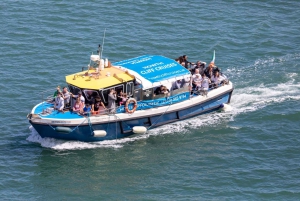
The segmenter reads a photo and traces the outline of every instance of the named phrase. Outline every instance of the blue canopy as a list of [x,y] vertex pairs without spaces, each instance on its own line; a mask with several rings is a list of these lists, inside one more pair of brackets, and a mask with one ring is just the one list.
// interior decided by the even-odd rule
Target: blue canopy
[[119,66],[124,68],[130,71],[135,76],[142,81],[143,88],[148,88],[160,85],[163,82],[170,82],[178,80],[176,79],[181,79],[187,76],[190,76],[190,72],[174,60],[163,56],[155,55],[145,55],[138,57],[118,62],[112,64],[115,66]]

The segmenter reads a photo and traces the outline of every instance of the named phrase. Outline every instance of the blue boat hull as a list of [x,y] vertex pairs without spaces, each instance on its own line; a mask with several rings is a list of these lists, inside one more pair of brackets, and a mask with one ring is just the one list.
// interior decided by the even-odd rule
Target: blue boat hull
[[[35,123],[30,120],[30,122],[35,129],[40,135],[42,137],[46,137],[62,139],[69,140],[76,140],[88,142],[107,140],[117,139],[127,137],[133,134],[132,128],[135,126],[143,126],[147,128],[153,128],[173,122],[193,117],[202,114],[214,111],[219,109],[225,104],[230,102],[232,91],[230,91],[223,94],[200,104],[194,105],[181,109],[177,111],[167,112],[163,114],[158,114],[153,116],[147,116],[146,111],[145,113],[146,115],[140,118],[130,119],[122,121],[118,119],[112,122],[99,124],[88,124],[77,126],[78,125],[65,127],[73,132],[63,132],[56,129],[52,126],[43,124],[39,124]],[[94,130],[101,130],[106,131],[107,135],[103,137],[96,137],[92,134]]]

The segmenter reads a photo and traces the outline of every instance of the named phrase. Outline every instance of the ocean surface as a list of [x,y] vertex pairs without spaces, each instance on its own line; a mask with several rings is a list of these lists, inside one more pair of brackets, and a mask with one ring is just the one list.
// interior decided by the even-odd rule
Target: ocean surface
[[[198,1],[194,0],[178,1],[140,0],[136,1],[116,0],[107,1],[25,0],[1,0],[0,5],[0,78],[1,97],[0,106],[2,113],[0,128],[0,200],[173,200],[300,200],[300,18],[300,0],[282,1],[277,0],[253,1]],[[82,67],[88,65],[90,53],[97,51],[98,44],[102,44],[104,29],[106,29],[103,56],[114,62],[146,54],[158,54],[173,58],[186,54],[192,62],[199,60],[210,62],[213,51],[216,50],[216,63],[234,84],[235,88],[230,105],[232,109],[227,111],[218,111],[160,127],[150,131],[145,135],[110,141],[91,143],[40,138],[26,118],[32,107],[41,101],[41,92],[47,90],[54,91],[57,85],[65,86],[65,75],[80,71]]]

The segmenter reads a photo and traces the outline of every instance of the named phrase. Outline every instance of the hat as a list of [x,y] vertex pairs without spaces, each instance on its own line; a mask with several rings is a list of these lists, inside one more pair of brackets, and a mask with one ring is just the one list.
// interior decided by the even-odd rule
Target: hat
[[78,93],[79,96],[79,94],[82,95],[82,92],[80,90]]

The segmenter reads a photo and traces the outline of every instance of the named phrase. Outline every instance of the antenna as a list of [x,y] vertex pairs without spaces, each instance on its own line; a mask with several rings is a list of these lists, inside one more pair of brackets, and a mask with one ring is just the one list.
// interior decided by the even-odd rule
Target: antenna
[[[101,60],[103,51],[104,42],[106,29],[105,27],[103,38],[102,47],[100,56],[100,60]],[[99,45],[99,51],[101,46],[102,45]]]

